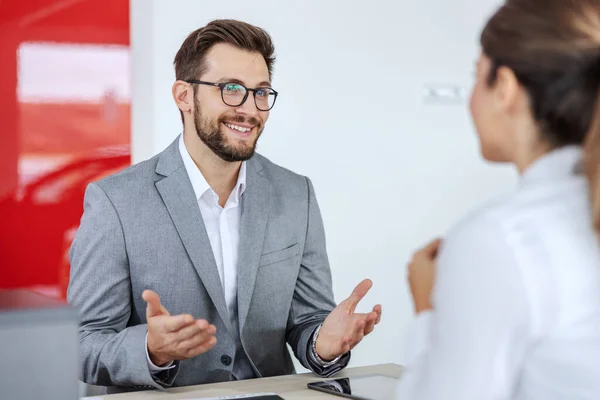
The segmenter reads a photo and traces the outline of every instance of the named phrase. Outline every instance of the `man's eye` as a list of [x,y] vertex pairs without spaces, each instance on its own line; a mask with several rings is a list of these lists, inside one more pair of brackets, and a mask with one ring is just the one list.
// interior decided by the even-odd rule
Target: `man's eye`
[[241,86],[236,84],[228,84],[225,86],[225,90],[229,92],[239,92],[243,90]]

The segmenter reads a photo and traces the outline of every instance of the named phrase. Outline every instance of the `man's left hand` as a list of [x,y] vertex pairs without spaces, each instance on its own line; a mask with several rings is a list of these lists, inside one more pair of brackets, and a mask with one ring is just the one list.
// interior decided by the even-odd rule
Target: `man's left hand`
[[355,313],[356,307],[360,301],[372,287],[372,280],[366,279],[359,283],[350,296],[336,307],[326,318],[320,330],[315,344],[315,348],[317,353],[321,359],[328,361],[346,353],[355,347],[364,337],[373,331],[374,327],[381,320],[382,309],[381,305],[376,305],[370,313]]

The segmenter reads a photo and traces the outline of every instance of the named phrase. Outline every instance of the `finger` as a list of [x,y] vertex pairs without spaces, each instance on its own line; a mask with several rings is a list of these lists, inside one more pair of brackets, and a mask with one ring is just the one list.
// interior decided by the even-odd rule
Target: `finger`
[[190,339],[194,337],[200,337],[207,338],[215,334],[216,334],[216,326],[208,324],[208,322],[204,320],[198,320],[193,323],[183,327],[176,334],[176,339],[179,343]]
[[205,353],[210,350],[215,346],[217,342],[217,338],[213,336],[211,338],[193,347],[186,350],[184,355],[188,358],[191,358],[201,354]]
[[376,317],[375,325],[379,323],[381,319],[382,311],[382,306],[378,304],[379,305],[374,306],[373,311],[374,312],[377,314],[377,319]]
[[191,315],[187,314],[180,315],[167,317],[163,320],[163,330],[169,333],[172,332],[176,332],[186,326],[194,323],[194,319]]
[[205,320],[196,320],[196,325],[200,327],[202,331],[206,331],[208,334],[212,335],[216,334],[216,326],[213,325],[209,323]]
[[435,258],[437,255],[440,246],[442,242],[442,241],[439,237],[431,242],[421,250],[421,253],[429,258]]
[[184,352],[193,349],[211,340],[213,338],[216,336],[210,334],[205,331],[201,331],[201,332],[191,337],[176,344],[177,351]]
[[368,322],[365,326],[363,333],[364,337],[365,336],[371,333],[374,329],[375,324],[375,320]]
[[151,290],[145,290],[142,294],[143,300],[147,302],[146,317],[148,319],[155,316],[164,315],[170,315],[166,309],[161,305],[159,295],[155,292]]
[[364,336],[368,335],[370,333],[374,330],[374,327],[377,322],[378,316],[376,312],[371,312],[367,318],[363,332]]
[[355,329],[360,323],[364,324],[371,321],[371,320],[375,321],[377,318],[377,313],[374,311],[372,311],[368,313],[358,313],[354,314],[353,328],[351,329]]
[[352,313],[355,311],[356,307],[360,301],[367,293],[373,285],[372,281],[369,279],[365,279],[356,286],[352,293],[345,301],[346,302],[350,312]]

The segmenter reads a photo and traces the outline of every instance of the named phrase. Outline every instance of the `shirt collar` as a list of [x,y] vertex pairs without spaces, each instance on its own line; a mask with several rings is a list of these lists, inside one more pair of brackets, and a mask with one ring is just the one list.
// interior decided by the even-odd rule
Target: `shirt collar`
[[582,151],[581,147],[576,145],[567,145],[554,150],[546,154],[538,159],[523,172],[521,179],[521,184],[562,180],[581,174]]
[[[197,200],[198,200],[208,192],[214,192],[191,157],[185,145],[182,134],[179,139],[179,150],[187,173],[190,180]],[[237,182],[232,192],[233,197],[229,196],[237,205],[246,187],[246,162],[242,162],[238,176]]]

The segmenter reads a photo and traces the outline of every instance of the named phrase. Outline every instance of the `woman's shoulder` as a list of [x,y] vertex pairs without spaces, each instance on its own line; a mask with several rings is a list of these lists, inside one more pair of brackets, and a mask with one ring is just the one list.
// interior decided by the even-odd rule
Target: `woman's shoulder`
[[486,231],[491,230],[502,229],[504,222],[514,216],[515,212],[518,207],[518,201],[514,194],[507,194],[490,200],[466,213],[450,230],[446,236],[447,238],[460,237],[468,234],[478,236],[481,230]]
[[561,185],[545,185],[520,187],[512,193],[497,197],[468,212],[450,231],[447,235],[456,235],[462,232],[477,229],[489,229],[507,232],[517,229],[521,231],[528,226],[532,228],[536,226],[547,225],[549,221],[558,221],[584,218],[589,215],[589,198],[585,182],[580,179],[574,179]]
[[466,251],[475,251],[482,257],[488,260],[491,254],[534,252],[538,258],[544,255],[548,257],[558,251],[552,243],[559,243],[570,248],[578,249],[596,241],[596,235],[591,224],[590,204],[585,184],[574,180],[564,185],[544,185],[521,188],[511,194],[496,198],[469,212],[447,232],[444,239],[445,247],[452,249],[452,253],[456,255]]

